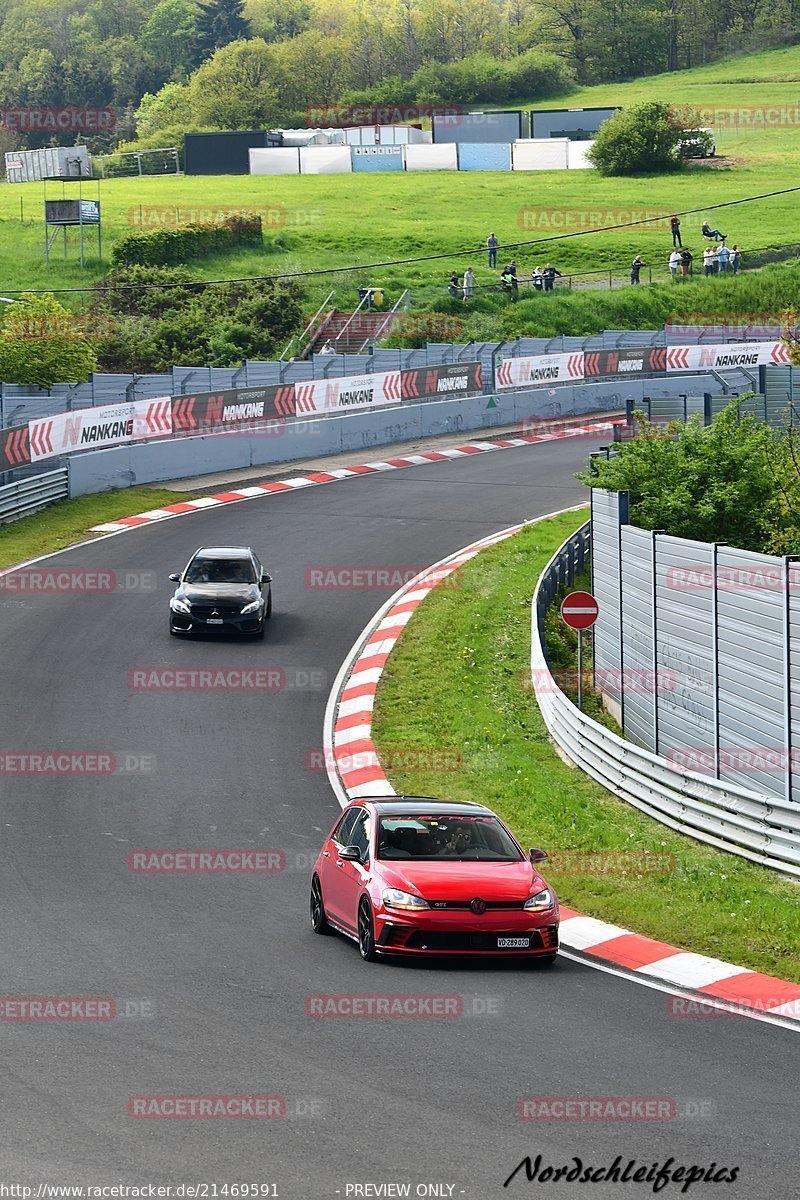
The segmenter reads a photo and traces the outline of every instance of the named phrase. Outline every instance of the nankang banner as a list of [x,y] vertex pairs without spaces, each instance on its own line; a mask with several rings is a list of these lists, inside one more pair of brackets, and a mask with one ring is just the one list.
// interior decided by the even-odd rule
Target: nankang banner
[[498,390],[522,387],[533,384],[543,384],[581,380],[584,376],[584,352],[546,354],[531,356],[511,357],[502,361],[497,368],[495,385]]
[[770,364],[789,365],[791,361],[785,343],[777,342],[736,343],[716,345],[670,346],[666,348],[666,373],[702,370],[728,370],[742,367],[749,368]]
[[232,389],[172,397],[172,415],[173,427],[176,432],[247,426],[266,420],[279,419],[295,415],[295,397],[293,385],[272,385],[267,387]]
[[50,417],[29,421],[30,460],[34,462],[82,450],[89,450],[124,443],[172,435],[171,398],[167,396],[79,410]]
[[399,403],[401,399],[400,371],[355,376],[339,377],[294,384],[297,415],[328,412],[336,410],[349,411]]

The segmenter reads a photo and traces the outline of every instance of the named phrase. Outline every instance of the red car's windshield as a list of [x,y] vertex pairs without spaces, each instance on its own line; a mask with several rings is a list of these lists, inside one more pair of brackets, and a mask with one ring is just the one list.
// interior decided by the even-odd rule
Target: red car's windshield
[[386,860],[401,860],[521,861],[523,857],[508,833],[495,817],[462,814],[428,815],[423,813],[418,815],[381,816],[378,829],[378,858]]

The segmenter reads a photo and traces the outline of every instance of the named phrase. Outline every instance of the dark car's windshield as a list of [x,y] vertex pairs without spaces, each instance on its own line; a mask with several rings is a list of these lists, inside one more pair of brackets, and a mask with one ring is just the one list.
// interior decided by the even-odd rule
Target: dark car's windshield
[[422,813],[418,815],[384,816],[380,818],[378,832],[378,858],[387,859],[494,861],[522,861],[522,856],[519,849],[497,819],[491,816],[461,814],[429,815]]
[[246,558],[239,559],[223,558],[218,559],[198,557],[191,562],[186,572],[184,582],[197,584],[218,583],[250,584],[257,582],[252,562]]

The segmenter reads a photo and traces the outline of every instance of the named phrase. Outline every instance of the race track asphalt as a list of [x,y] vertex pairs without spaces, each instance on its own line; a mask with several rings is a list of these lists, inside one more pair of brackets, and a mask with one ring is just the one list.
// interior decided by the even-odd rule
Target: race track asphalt
[[[89,544],[49,560],[61,569],[110,571],[128,585],[111,593],[37,595],[0,591],[0,751],[104,751],[135,770],[100,776],[0,775],[0,964],[3,996],[113,997],[120,1015],[107,1022],[0,1022],[0,1181],[21,1184],[200,1184],[274,1184],[281,1199],[404,1194],[356,1187],[409,1183],[409,1194],[486,1198],[540,1194],[559,1200],[653,1195],[652,1183],[526,1182],[521,1171],[506,1190],[502,1183],[527,1153],[549,1164],[610,1165],[614,1159],[739,1168],[737,1182],[692,1185],[689,1196],[783,1200],[797,1195],[797,1044],[789,1031],[742,1018],[675,1018],[666,995],[563,959],[552,972],[513,965],[366,965],[344,938],[314,938],[307,921],[308,869],[337,809],[323,770],[316,769],[327,690],[350,646],[390,590],[324,591],[305,586],[308,568],[352,565],[421,568],[471,542],[518,521],[577,503],[586,495],[572,477],[594,442],[570,439],[339,482],[203,512]],[[167,632],[168,577],[198,545],[252,543],[274,577],[275,613],[264,642],[171,639]],[[267,875],[150,875],[129,871],[128,852],[141,847],[279,849],[288,869]],[[424,993],[463,997],[465,1016],[440,1019],[312,1019],[305,998],[320,994]],[[271,693],[138,691],[128,683],[132,669],[281,667],[297,685]],[[175,1120],[131,1118],[130,1096],[234,1094],[284,1096],[287,1113],[278,1119]],[[516,1106],[523,1097],[654,1097],[675,1102],[671,1120],[523,1122]],[[679,1196],[680,1182],[657,1194]]]

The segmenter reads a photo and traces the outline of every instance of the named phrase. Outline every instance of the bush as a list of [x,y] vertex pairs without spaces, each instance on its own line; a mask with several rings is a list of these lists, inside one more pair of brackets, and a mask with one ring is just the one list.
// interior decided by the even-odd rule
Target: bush
[[796,553],[800,543],[800,474],[796,433],[780,434],[740,409],[752,394],[731,402],[709,427],[702,427],[698,416],[685,423],[674,422],[666,429],[652,424],[641,414],[637,414],[638,432],[634,440],[621,446],[620,453],[609,460],[594,459],[594,469],[576,476],[586,485],[630,493],[631,522],[640,528],[664,530],[669,535],[708,542],[723,541],[744,550],[777,554]]
[[50,294],[24,293],[16,303],[5,306],[0,331],[0,380],[8,383],[30,385],[46,388],[57,382],[79,382],[85,380],[98,364],[94,345],[85,332],[92,329],[92,322],[87,323],[67,310]]
[[146,232],[133,232],[120,239],[114,246],[111,257],[113,266],[147,265],[151,266],[176,265],[191,259],[226,250],[236,246],[262,246],[262,228],[260,215],[230,217],[219,224],[189,224],[172,229],[162,229]]
[[669,106],[660,102],[646,102],[617,113],[602,125],[586,157],[604,175],[629,175],[641,173],[652,173],[679,170],[684,164],[679,152],[679,144],[689,133],[676,118]]
[[244,280],[222,285],[205,286],[199,276],[185,268],[135,266],[113,270],[97,289],[92,312],[113,322],[115,336],[99,346],[101,370],[144,373],[168,371],[175,362],[214,366],[238,365],[245,359],[274,359],[302,323],[299,289],[293,284],[280,284],[270,280]]

